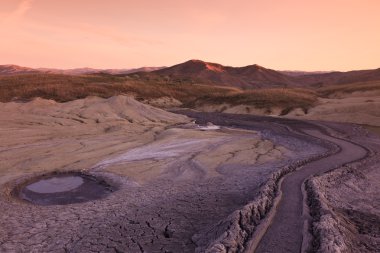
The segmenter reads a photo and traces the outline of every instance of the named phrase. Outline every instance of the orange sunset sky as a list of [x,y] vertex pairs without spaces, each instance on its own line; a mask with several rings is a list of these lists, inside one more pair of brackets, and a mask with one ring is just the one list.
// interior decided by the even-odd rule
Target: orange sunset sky
[[79,67],[110,68],[128,68],[146,66],[168,66],[191,59],[199,59],[234,66],[241,66],[255,63],[269,68],[283,70],[343,70],[380,68],[380,0],[239,0],[159,0],[35,0],[0,0],[0,64],[14,64],[32,67],[74,68]]

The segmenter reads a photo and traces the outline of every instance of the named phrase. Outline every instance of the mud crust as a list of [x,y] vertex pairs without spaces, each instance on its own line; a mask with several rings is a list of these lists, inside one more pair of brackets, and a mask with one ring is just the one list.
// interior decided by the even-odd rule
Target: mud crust
[[[215,226],[217,229],[221,227],[227,228],[223,233],[205,248],[200,247],[196,249],[196,252],[218,253],[237,252],[250,252],[255,249],[251,248],[250,242],[256,235],[256,229],[267,216],[273,207],[274,202],[279,193],[279,182],[284,176],[311,162],[315,161],[340,152],[339,146],[327,141],[323,140],[323,146],[329,148],[327,152],[310,157],[306,159],[297,161],[271,174],[270,178],[261,188],[258,195],[253,201],[246,205],[241,209],[234,212],[224,220]],[[202,239],[202,234],[198,234],[193,237],[194,242]],[[288,131],[296,132],[289,127],[286,127]],[[214,233],[217,231],[207,231],[207,233]],[[315,137],[308,135],[314,139]]]
[[353,246],[344,230],[350,229],[347,224],[343,224],[339,210],[335,210],[329,206],[328,202],[323,194],[319,180],[321,176],[329,174],[335,174],[334,177],[341,177],[345,175],[355,173],[358,169],[358,167],[362,166],[372,158],[374,158],[379,152],[362,145],[356,141],[350,140],[351,137],[333,130],[328,127],[329,131],[329,135],[335,138],[345,140],[366,150],[366,156],[361,159],[334,168],[320,175],[313,176],[305,181],[305,187],[307,194],[307,201],[312,219],[312,223],[310,225],[310,231],[313,239],[307,253],[320,252],[328,253],[339,252],[354,252]]

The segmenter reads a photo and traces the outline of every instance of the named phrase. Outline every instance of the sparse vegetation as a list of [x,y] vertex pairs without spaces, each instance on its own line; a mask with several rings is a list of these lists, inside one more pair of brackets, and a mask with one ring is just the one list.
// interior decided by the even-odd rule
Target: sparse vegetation
[[227,104],[232,106],[239,105],[249,105],[262,109],[281,108],[285,114],[295,108],[301,108],[306,111],[317,103],[318,97],[327,97],[343,93],[351,93],[357,91],[367,91],[380,90],[380,81],[367,82],[328,86],[314,90],[310,89],[288,88],[279,88],[248,90],[243,90],[233,87],[215,86],[203,84],[197,84],[193,82],[179,82],[163,78],[151,79],[142,78],[138,75],[120,76],[105,74],[100,74],[76,76],[56,74],[36,73],[31,74],[4,76],[0,76],[0,102],[8,102],[14,100],[19,100],[26,101],[36,97],[41,97],[47,99],[52,99],[58,102],[64,102],[84,98],[88,96],[96,96],[107,98],[115,95],[126,94],[133,95],[139,100],[146,100],[163,97],[169,97],[174,98],[182,102],[184,107],[194,108],[198,106],[207,105],[216,105]]
[[120,77],[109,75],[91,75],[77,76],[50,74],[44,74],[40,74],[5,76],[0,77],[0,102],[8,102],[14,100],[29,100],[35,97],[41,97],[47,99],[52,99],[58,102],[64,102],[87,97],[88,96],[97,96],[107,98],[115,95],[126,94],[134,95],[138,98],[144,99],[157,98],[165,96],[176,98],[184,103],[189,103],[194,100],[203,95],[219,95],[233,92],[237,89],[193,84],[179,83],[172,83],[161,81],[148,81],[130,78],[131,77]]
[[203,96],[198,99],[195,103],[202,104],[222,104],[224,103],[232,105],[252,105],[258,108],[271,109],[269,108],[276,107],[282,108],[285,110],[290,110],[296,108],[301,108],[307,110],[316,103],[317,99],[316,93],[314,91],[303,89],[287,89],[267,89],[251,90],[238,93],[234,93],[219,95]]
[[99,75],[95,76],[75,76],[52,74],[39,74],[16,75],[0,77],[0,101],[5,102],[17,99],[20,100],[28,100],[35,97],[40,97],[55,100],[59,102],[63,102],[86,97],[91,95],[98,96],[105,96],[111,89],[107,86],[112,86],[115,93],[117,92],[117,84],[121,82],[121,79],[113,76],[103,76]]
[[380,136],[380,128],[379,126],[365,125],[361,125],[368,130],[368,131],[377,135]]
[[236,88],[228,87],[219,87],[207,85],[179,82],[170,82],[163,80],[142,80],[138,78],[107,75],[93,75],[77,76],[50,74],[42,74],[7,76],[0,77],[0,101],[5,102],[11,101],[16,99],[21,100],[29,100],[35,97],[41,97],[47,99],[52,99],[60,102],[64,102],[87,97],[88,96],[97,96],[105,98],[121,94],[128,94],[133,95],[139,100],[157,98],[165,96],[174,98],[180,101],[187,107],[193,107],[198,104],[206,103],[215,104],[227,103],[233,105],[241,104],[252,105],[262,108],[269,108],[275,106],[287,108],[291,109],[297,107],[308,109],[316,100],[315,92],[299,89],[269,89],[242,91]]
[[347,84],[335,85],[323,87],[318,89],[317,91],[319,96],[324,97],[328,97],[335,94],[340,93],[345,93],[362,92],[380,90],[380,81],[371,81],[367,82],[359,82]]

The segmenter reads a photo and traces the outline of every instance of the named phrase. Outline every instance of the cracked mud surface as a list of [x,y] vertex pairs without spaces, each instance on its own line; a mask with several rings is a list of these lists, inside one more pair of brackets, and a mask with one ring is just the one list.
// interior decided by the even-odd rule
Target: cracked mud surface
[[352,125],[342,125],[330,123],[328,125],[339,133],[341,137],[364,146],[369,150],[369,157],[366,159],[337,168],[337,169],[314,178],[308,184],[312,190],[316,201],[313,205],[317,205],[316,212],[316,219],[313,224],[313,232],[316,238],[315,242],[316,246],[315,251],[320,252],[380,252],[380,214],[379,210],[380,206],[380,192],[379,188],[380,170],[379,164],[380,140],[379,136],[370,133],[359,127]]
[[[281,127],[282,134],[276,136],[269,132],[264,133],[250,130],[218,130],[202,131],[191,126],[175,127],[180,122],[190,121],[182,116],[165,113],[165,122],[161,122],[158,115],[154,121],[144,118],[137,124],[131,122],[131,117],[114,115],[102,123],[102,115],[90,119],[93,104],[104,106],[110,103],[136,105],[120,98],[116,101],[76,101],[71,104],[54,105],[46,112],[44,101],[42,106],[15,105],[19,114],[14,114],[15,107],[2,112],[3,123],[1,131],[4,142],[0,149],[2,190],[0,210],[2,214],[0,222],[0,251],[71,252],[95,251],[116,252],[192,252],[208,240],[197,242],[192,239],[194,235],[210,227],[253,199],[259,188],[273,172],[296,159],[294,152],[298,152],[297,158],[310,156],[323,150],[318,144],[302,140],[293,141],[286,136],[287,130]],[[18,202],[7,195],[18,178],[52,170],[88,169],[93,173],[110,177],[121,184],[120,190],[101,200],[71,205],[42,207]],[[14,138],[7,138],[11,132]]]
[[286,176],[285,177],[281,186],[282,197],[276,210],[276,214],[268,230],[260,242],[255,252],[276,252],[280,249],[284,252],[300,252],[302,249],[302,244],[305,239],[303,231],[305,222],[309,222],[307,214],[303,213],[303,206],[304,202],[302,192],[303,182],[311,176],[325,172],[332,169],[337,166],[360,159],[366,156],[366,150],[354,144],[338,139],[327,136],[315,131],[308,131],[308,133],[321,139],[325,139],[339,145],[340,149],[337,153],[310,163],[305,165],[299,170]]
[[[204,131],[189,123],[190,119],[183,116],[160,111],[122,97],[105,100],[92,98],[63,104],[46,106],[46,101],[38,101],[31,105],[7,104],[0,114],[0,136],[2,140],[0,148],[0,181],[2,193],[0,197],[0,252],[201,252],[225,231],[221,221],[228,221],[230,214],[248,204],[260,194],[260,189],[274,173],[291,163],[325,152],[329,149],[323,141],[289,130],[296,121],[258,120],[250,116],[224,116],[217,114],[188,114],[197,118],[198,123],[202,125],[212,122],[223,127]],[[104,199],[77,204],[58,206],[37,206],[17,201],[8,195],[20,178],[32,176],[37,173],[55,170],[63,171],[87,169],[92,174],[106,177],[120,185],[120,189]],[[306,128],[311,127],[308,123],[300,123]]]
[[[333,155],[334,151],[326,157],[322,157],[315,161],[307,164],[284,179],[294,180],[298,176],[314,170],[311,174],[327,172],[320,177],[314,177],[314,198],[310,204],[312,220],[304,216],[302,204],[297,208],[296,202],[303,199],[301,191],[297,194],[292,194],[290,189],[297,183],[291,181],[288,186],[284,183],[283,196],[270,228],[261,240],[259,246],[255,252],[297,252],[307,250],[314,252],[378,252],[380,248],[378,239],[380,235],[378,228],[380,218],[378,215],[379,197],[378,176],[380,171],[378,166],[380,146],[380,139],[376,136],[370,134],[362,128],[354,125],[322,122],[300,122],[290,120],[261,117],[249,117],[238,115],[206,114],[208,119],[213,118],[212,122],[220,124],[235,125],[245,128],[255,126],[258,130],[260,123],[276,123],[287,126],[302,132],[318,132],[324,136],[316,136],[321,140],[325,139],[339,146],[337,155]],[[210,252],[238,252],[246,250],[230,239],[220,242],[216,241]],[[236,230],[232,230],[235,234],[253,230],[244,228],[257,225],[257,220],[241,223],[242,215],[247,215],[247,212],[262,212],[256,209],[244,211],[242,209],[239,213],[238,219],[241,227]],[[303,224],[297,221],[307,218],[312,235],[303,229]],[[281,201],[288,199],[291,206],[285,207],[281,212]],[[302,244],[304,235],[311,237],[311,241],[305,238],[306,244],[304,249]],[[293,222],[289,215],[296,217]],[[197,113],[186,113],[193,116]],[[291,228],[299,224],[298,228]],[[293,206],[297,209],[292,211]],[[346,164],[341,168],[342,163]],[[278,136],[279,131],[275,131]]]

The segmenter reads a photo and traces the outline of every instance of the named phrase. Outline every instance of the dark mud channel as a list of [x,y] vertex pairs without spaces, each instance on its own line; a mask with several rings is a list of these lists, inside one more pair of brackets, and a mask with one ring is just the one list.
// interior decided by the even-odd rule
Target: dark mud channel
[[107,183],[104,179],[78,172],[72,172],[70,173],[57,173],[40,176],[28,181],[17,187],[14,192],[16,196],[25,201],[38,205],[64,205],[85,202],[103,198],[116,190],[116,188]]

